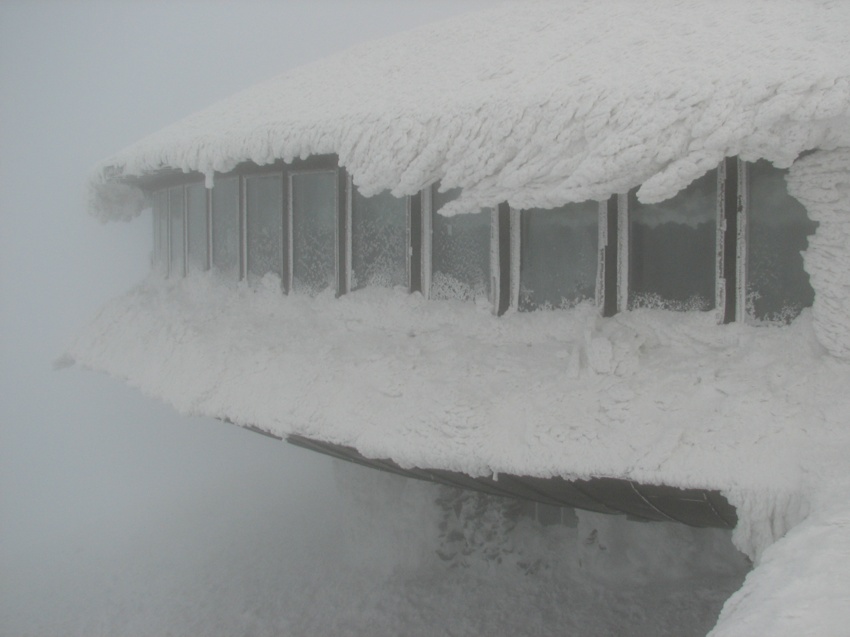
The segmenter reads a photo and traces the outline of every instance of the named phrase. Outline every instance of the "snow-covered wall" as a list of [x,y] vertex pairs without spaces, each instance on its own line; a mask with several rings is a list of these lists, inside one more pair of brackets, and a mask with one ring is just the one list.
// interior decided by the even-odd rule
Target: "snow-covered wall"
[[117,178],[140,177],[164,168],[203,172],[210,180],[245,160],[261,164],[319,154],[337,154],[365,195],[388,189],[407,196],[440,179],[443,188],[463,187],[463,196],[446,207],[446,213],[474,210],[506,201],[518,208],[555,207],[570,201],[599,200],[641,184],[640,199],[649,202],[667,199],[728,156],[768,160],[787,168],[803,150],[850,146],[850,3],[819,0],[721,0],[717,2],[542,0],[509,3],[491,10],[449,20],[358,47],[248,89],[147,138],[99,164],[92,178],[93,212],[101,218],[131,214],[137,207],[131,197],[121,206],[105,186]]
[[804,255],[805,266],[816,292],[813,309],[813,326],[819,340],[833,355],[850,359],[850,255],[850,149],[841,149],[830,152],[816,152],[795,162],[788,176],[789,192],[805,206],[811,218],[820,223],[817,231],[809,240],[809,246]]

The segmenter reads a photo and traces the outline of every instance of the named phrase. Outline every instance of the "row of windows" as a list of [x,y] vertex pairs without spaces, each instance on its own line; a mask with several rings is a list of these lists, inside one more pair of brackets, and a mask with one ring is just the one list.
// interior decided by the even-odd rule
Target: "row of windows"
[[815,297],[800,255],[815,227],[800,204],[786,193],[784,172],[763,161],[747,163],[729,159],[666,202],[642,205],[633,192],[614,196],[607,201],[569,204],[556,209],[511,210],[505,205],[447,219],[435,212],[460,193],[456,190],[442,193],[434,186],[412,197],[396,198],[387,193],[364,198],[343,172],[330,162],[305,167],[281,166],[279,171],[238,171],[218,178],[210,191],[200,181],[154,191],[155,265],[170,277],[213,268],[235,279],[253,280],[270,272],[279,276],[285,293],[316,294],[331,287],[339,295],[368,286],[403,287],[438,299],[489,299],[496,314],[514,306],[520,310],[570,307],[585,301],[595,302],[605,315],[642,306],[682,310],[717,310],[721,320],[790,320]]

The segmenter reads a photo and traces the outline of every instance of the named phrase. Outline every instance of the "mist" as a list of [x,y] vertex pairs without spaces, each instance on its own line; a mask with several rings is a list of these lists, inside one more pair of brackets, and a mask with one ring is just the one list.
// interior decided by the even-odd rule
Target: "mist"
[[0,635],[164,634],[277,634],[284,626],[282,599],[308,585],[317,557],[339,544],[342,520],[333,469],[328,459],[216,421],[183,417],[115,380],[77,368],[54,372],[52,364],[75,333],[109,299],[125,291],[148,272],[152,230],[149,215],[129,223],[99,224],[86,214],[84,184],[93,162],[241,88],[352,45],[485,3],[468,1],[392,2],[6,2],[0,4],[0,271]]

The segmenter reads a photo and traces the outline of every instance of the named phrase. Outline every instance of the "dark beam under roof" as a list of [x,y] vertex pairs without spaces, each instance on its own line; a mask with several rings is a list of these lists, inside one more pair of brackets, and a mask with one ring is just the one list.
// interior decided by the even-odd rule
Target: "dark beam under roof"
[[587,480],[568,480],[558,477],[546,478],[500,474],[497,479],[490,477],[472,477],[460,472],[433,469],[403,468],[391,460],[367,458],[351,447],[323,442],[297,435],[290,435],[286,439],[289,443],[347,461],[408,477],[486,493],[493,495],[534,501],[553,506],[570,507],[610,514],[625,514],[631,518],[647,521],[673,521],[696,527],[731,529],[737,524],[736,510],[719,491],[699,489],[686,489],[660,485],[639,484],[630,480],[610,478],[594,478]]

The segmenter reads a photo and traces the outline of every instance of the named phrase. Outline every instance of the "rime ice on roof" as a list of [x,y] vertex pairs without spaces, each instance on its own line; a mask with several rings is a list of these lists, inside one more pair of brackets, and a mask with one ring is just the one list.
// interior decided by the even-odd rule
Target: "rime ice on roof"
[[512,3],[484,12],[459,17],[368,44],[293,71],[239,93],[149,137],[102,162],[93,175],[93,211],[104,218],[131,214],[139,205],[134,199],[116,206],[116,193],[102,188],[116,177],[139,177],[166,167],[214,175],[247,160],[260,164],[335,152],[365,195],[391,188],[395,195],[410,194],[440,179],[444,188],[463,187],[463,197],[446,207],[445,213],[472,210],[506,201],[519,208],[559,206],[567,202],[600,199],[642,184],[639,197],[648,202],[666,199],[719,163],[723,157],[738,155],[747,160],[765,158],[785,168],[805,149],[850,146],[850,3],[810,0],[600,2],[550,0]]

